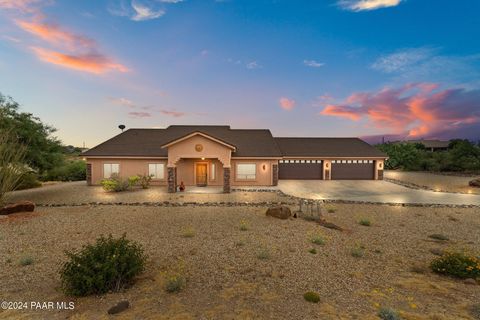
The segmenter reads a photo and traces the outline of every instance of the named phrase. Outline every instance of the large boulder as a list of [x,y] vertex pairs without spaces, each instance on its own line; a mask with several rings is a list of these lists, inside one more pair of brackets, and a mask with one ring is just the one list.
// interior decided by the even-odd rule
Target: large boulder
[[472,180],[469,182],[469,186],[476,187],[480,187],[480,178]]
[[278,206],[276,207],[271,207],[267,209],[266,214],[268,216],[269,216],[281,219],[289,219],[287,218],[291,217],[291,211],[289,207],[283,206]]
[[110,308],[107,312],[109,314],[116,314],[121,312],[129,308],[129,304],[130,305],[128,300],[123,300],[118,303]]
[[35,204],[33,202],[27,201],[21,201],[23,202],[13,203],[15,204],[10,204],[2,208],[0,208],[0,215],[7,215],[20,212],[33,212],[35,208]]

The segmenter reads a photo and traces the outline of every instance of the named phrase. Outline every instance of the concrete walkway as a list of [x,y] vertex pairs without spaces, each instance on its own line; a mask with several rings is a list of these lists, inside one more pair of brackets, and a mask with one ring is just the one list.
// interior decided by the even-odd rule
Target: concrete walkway
[[311,199],[324,199],[389,203],[422,204],[465,205],[480,205],[480,195],[446,193],[412,189],[384,181],[325,181],[303,180],[281,180],[279,183],[279,189],[286,194],[299,197]]

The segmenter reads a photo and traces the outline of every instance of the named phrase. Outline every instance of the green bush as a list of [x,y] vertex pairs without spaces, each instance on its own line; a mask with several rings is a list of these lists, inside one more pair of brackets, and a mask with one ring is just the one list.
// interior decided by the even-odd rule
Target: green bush
[[121,178],[118,174],[113,174],[110,178],[101,180],[101,184],[104,190],[110,192],[119,192],[129,190],[132,186],[131,182],[135,179],[133,179],[128,178],[128,179]]
[[365,226],[371,226],[371,221],[368,219],[361,219],[359,222],[360,225]]
[[69,260],[63,264],[60,272],[63,290],[67,294],[75,296],[85,296],[95,294],[102,294],[112,291],[118,291],[132,284],[134,277],[144,271],[147,258],[141,245],[126,239],[125,233],[122,237],[116,239],[110,235],[107,237],[102,236],[96,240],[95,244],[86,245],[79,252],[65,252]]
[[317,250],[314,248],[313,248],[309,250],[309,253],[313,254],[317,254]]
[[72,160],[74,161],[69,161],[60,166],[50,169],[47,173],[42,176],[42,181],[81,181],[86,180],[86,162],[82,160]]
[[351,254],[353,257],[360,258],[364,256],[365,247],[361,245],[357,246],[355,246],[355,247],[351,249]]
[[385,320],[400,320],[401,318],[399,314],[396,311],[389,308],[381,308],[377,314],[380,319]]
[[450,252],[446,251],[442,256],[437,258],[432,261],[430,266],[433,271],[437,273],[465,279],[466,278],[471,278],[475,279],[480,277],[480,257],[465,252],[455,251]]
[[320,300],[320,295],[315,292],[309,291],[304,294],[304,299],[309,302],[316,303],[318,303]]

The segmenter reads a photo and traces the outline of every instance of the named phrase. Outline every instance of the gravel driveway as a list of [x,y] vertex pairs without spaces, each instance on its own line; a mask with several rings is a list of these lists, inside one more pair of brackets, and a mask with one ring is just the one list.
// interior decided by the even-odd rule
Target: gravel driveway
[[396,180],[409,184],[411,184],[428,189],[449,192],[456,192],[470,194],[480,194],[480,188],[470,187],[468,183],[475,177],[454,176],[437,174],[425,172],[411,172],[395,171],[385,171],[385,178]]
[[282,180],[278,182],[281,191],[287,194],[303,198],[318,199],[327,199],[357,201],[387,203],[424,204],[465,205],[480,205],[480,195],[447,193],[412,189],[385,181],[355,180],[329,181],[307,180]]

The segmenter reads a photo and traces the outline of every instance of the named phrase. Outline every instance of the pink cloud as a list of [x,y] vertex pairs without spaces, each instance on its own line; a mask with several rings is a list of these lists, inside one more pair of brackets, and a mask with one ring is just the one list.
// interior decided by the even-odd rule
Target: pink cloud
[[86,54],[70,55],[38,47],[32,47],[32,49],[39,59],[45,62],[51,63],[59,66],[89,73],[100,74],[112,71],[127,72],[128,68],[111,60],[107,57],[100,54]]
[[153,116],[149,113],[145,112],[129,112],[128,115],[133,118],[148,118]]
[[413,83],[397,88],[386,88],[378,92],[370,93],[355,93],[348,97],[343,104],[333,105],[327,105],[319,114],[344,118],[354,121],[364,118],[377,128],[389,130],[391,134],[404,135],[408,137],[431,137],[440,135],[446,131],[458,131],[465,127],[480,124],[480,90],[468,91],[462,88],[440,90],[438,85],[427,83]]
[[285,110],[289,111],[293,109],[295,107],[296,103],[296,101],[292,99],[290,99],[286,97],[281,97],[279,101],[280,107]]
[[95,42],[91,39],[62,29],[60,26],[37,21],[33,21],[31,22],[23,20],[15,20],[16,24],[25,31],[30,33],[50,43],[60,45],[65,45],[72,49],[79,48],[79,47],[92,48],[95,46]]
[[43,1],[41,0],[0,0],[0,8],[5,9],[17,10],[26,13],[36,12],[37,8],[35,8],[35,5],[39,4]]
[[177,117],[182,117],[186,115],[186,113],[182,112],[166,110],[160,110],[160,114],[161,113],[168,116]]

